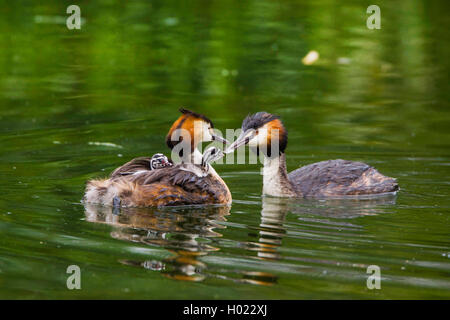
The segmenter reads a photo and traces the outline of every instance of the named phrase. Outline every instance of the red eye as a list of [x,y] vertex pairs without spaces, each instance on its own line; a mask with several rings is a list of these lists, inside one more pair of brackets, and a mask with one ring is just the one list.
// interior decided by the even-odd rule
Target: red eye
[[258,134],[258,130],[256,130],[256,134]]

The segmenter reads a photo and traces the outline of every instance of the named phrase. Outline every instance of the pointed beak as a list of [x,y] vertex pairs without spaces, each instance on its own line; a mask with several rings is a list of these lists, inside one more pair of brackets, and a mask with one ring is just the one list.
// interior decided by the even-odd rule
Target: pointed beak
[[226,153],[231,153],[241,146],[246,144],[249,142],[249,138],[247,137],[245,137],[245,132],[242,132],[238,138],[223,152]]
[[218,141],[223,143],[224,144],[230,144],[230,142],[224,138],[219,136],[215,134],[212,135],[212,140],[214,141]]

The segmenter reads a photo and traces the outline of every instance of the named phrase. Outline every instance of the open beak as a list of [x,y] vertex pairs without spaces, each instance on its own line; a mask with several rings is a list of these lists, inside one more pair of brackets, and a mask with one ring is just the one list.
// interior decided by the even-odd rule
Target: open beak
[[248,143],[250,139],[249,137],[246,137],[246,133],[244,132],[242,132],[238,138],[223,152],[226,153],[231,153],[235,151],[235,149],[239,148],[239,147]]
[[214,134],[212,136],[212,140],[214,141],[218,141],[223,143],[224,144],[230,144],[230,142],[224,138]]

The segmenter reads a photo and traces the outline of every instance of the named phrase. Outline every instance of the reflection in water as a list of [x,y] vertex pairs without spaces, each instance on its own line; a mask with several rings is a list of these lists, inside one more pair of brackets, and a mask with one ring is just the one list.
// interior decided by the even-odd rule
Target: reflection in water
[[[155,259],[142,261],[119,259],[122,264],[142,267],[146,269],[159,272],[166,277],[178,280],[201,281],[208,277],[212,277],[235,282],[262,285],[269,285],[277,282],[277,278],[273,273],[257,271],[234,270],[239,276],[235,278],[230,276],[229,272],[225,270],[213,273],[206,270],[208,266],[198,258],[221,249],[209,243],[214,242],[223,235],[216,231],[227,227],[218,223],[226,221],[226,217],[229,213],[230,207],[214,207],[164,210],[144,208],[123,208],[119,210],[90,204],[85,204],[86,221],[111,224],[114,228],[110,235],[114,238],[149,245],[161,247],[169,251],[175,255],[160,261]],[[264,201],[260,224],[258,228],[259,238],[258,242],[247,242],[246,249],[257,252],[258,259],[275,260],[280,258],[277,249],[281,244],[281,240],[284,233],[283,222],[287,207],[280,202],[270,202]]]
[[179,280],[200,281],[205,278],[204,270],[207,266],[197,258],[219,249],[209,244],[204,240],[221,237],[220,233],[212,230],[226,228],[216,222],[226,221],[225,215],[229,215],[229,207],[208,207],[200,209],[172,209],[171,211],[145,208],[124,208],[118,212],[111,208],[85,204],[85,211],[86,217],[89,222],[105,223],[113,225],[114,229],[111,233],[112,238],[161,247],[167,249],[175,255],[162,261],[152,260],[142,261],[120,260],[121,263],[138,266],[155,271],[160,271],[164,276]]
[[261,214],[261,222],[258,228],[258,242],[250,242],[248,249],[251,250],[257,251],[258,258],[265,260],[277,260],[281,259],[281,255],[277,252],[277,248],[281,246],[283,236],[287,233],[283,225],[288,208],[285,199],[265,197],[263,199]]
[[[314,199],[294,199],[263,197],[262,201],[261,222],[257,228],[248,228],[257,231],[251,235],[258,240],[246,243],[246,250],[257,251],[257,258],[263,261],[270,261],[274,263],[278,261],[296,261],[306,264],[302,269],[303,273],[317,273],[317,267],[304,267],[311,263],[323,266],[345,264],[341,261],[333,259],[306,257],[293,257],[289,255],[280,253],[284,237],[295,237],[297,241],[301,240],[306,249],[311,240],[315,241],[345,234],[341,231],[346,229],[348,240],[354,236],[353,231],[357,234],[363,227],[340,219],[350,219],[362,216],[375,215],[386,211],[384,207],[394,205],[396,200],[395,194],[381,197],[366,199],[357,198],[320,200]],[[263,281],[266,285],[270,282],[277,283],[277,277],[272,275],[269,279],[264,279],[262,273],[260,279],[248,279],[252,283]],[[287,214],[296,216],[301,224],[286,223]],[[352,263],[352,267],[364,267],[364,265]],[[322,268],[321,273],[326,274],[328,268]],[[334,232],[335,228],[340,230],[339,235]]]
[[[110,235],[116,239],[139,243],[163,248],[171,252],[172,256],[161,261],[153,259],[141,261],[118,259],[121,263],[159,272],[166,277],[177,280],[196,281],[201,281],[208,277],[243,283],[262,285],[270,285],[278,282],[278,276],[266,271],[251,271],[235,268],[234,273],[238,277],[231,277],[229,270],[207,270],[207,264],[199,258],[225,248],[219,238],[223,237],[219,231],[227,227],[220,222],[227,222],[226,216],[230,214],[228,207],[176,208],[167,209],[129,208],[116,209],[86,204],[85,213],[88,221],[93,222],[110,224],[114,228]],[[251,231],[249,235],[256,240],[237,244],[236,246],[245,249],[244,253],[247,257],[256,258],[256,261],[274,262],[290,258],[281,256],[280,249],[283,244],[283,239],[288,234],[285,221],[288,213],[301,216],[297,219],[307,223],[295,230],[317,234],[329,234],[329,232],[313,230],[315,219],[307,216],[312,215],[320,216],[322,224],[333,218],[353,218],[363,215],[374,215],[380,212],[380,206],[395,204],[395,197],[388,197],[361,200],[351,199],[327,200],[306,200],[263,197],[259,226],[246,226]],[[331,225],[338,222],[328,221]],[[315,262],[325,263],[320,260]],[[258,268],[265,267],[261,264]]]
[[[285,199],[277,198],[263,197],[261,216],[261,222],[257,228],[250,228],[248,229],[257,231],[257,235],[254,235],[258,240],[254,242],[249,242],[245,244],[246,249],[252,251],[256,251],[258,260],[271,261],[276,261],[281,259],[281,256],[277,249],[282,245],[283,236],[286,234],[286,230],[283,225],[288,208]],[[270,285],[278,282],[278,276],[267,272],[245,272],[243,281],[249,283],[263,285]]]
[[[351,198],[345,199],[329,199],[325,200],[309,199],[301,199],[262,197],[261,223],[257,229],[258,242],[250,242],[246,245],[248,250],[257,251],[257,255],[260,259],[267,260],[280,260],[281,256],[277,250],[282,244],[282,240],[287,232],[284,226],[286,215],[288,212],[296,214],[308,215],[309,214],[332,218],[354,218],[367,215],[375,215],[381,212],[383,206],[388,205],[395,205],[396,195],[385,195],[387,196],[364,199]],[[302,217],[302,220],[307,218]]]

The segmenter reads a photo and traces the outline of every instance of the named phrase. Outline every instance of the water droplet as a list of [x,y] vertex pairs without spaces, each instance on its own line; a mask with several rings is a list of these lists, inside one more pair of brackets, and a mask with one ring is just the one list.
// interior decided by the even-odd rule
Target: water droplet
[[319,58],[319,54],[317,51],[313,50],[309,52],[308,53],[302,60],[302,63],[305,65],[311,65],[316,62]]
[[350,58],[346,57],[340,57],[337,59],[337,63],[342,65],[346,65],[350,64],[351,60]]
[[164,24],[167,26],[173,26],[177,25],[179,21],[178,18],[174,17],[169,17],[165,19],[164,20]]

